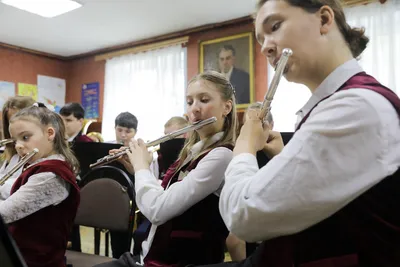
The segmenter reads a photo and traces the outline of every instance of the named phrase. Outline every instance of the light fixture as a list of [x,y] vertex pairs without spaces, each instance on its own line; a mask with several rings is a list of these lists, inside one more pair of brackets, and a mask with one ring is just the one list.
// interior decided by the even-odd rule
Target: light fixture
[[50,18],[69,12],[82,6],[82,4],[76,2],[71,0],[0,0],[0,2],[31,13],[45,17]]

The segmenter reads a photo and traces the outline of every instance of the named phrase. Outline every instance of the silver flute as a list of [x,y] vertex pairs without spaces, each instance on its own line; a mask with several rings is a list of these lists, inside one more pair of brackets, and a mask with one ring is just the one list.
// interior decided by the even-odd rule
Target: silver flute
[[13,143],[14,143],[14,140],[12,139],[2,139],[4,140],[0,140],[0,147],[1,147],[8,144]]
[[259,116],[263,123],[267,120],[268,114],[270,113],[271,109],[271,105],[273,98],[275,94],[281,78],[284,73],[289,57],[293,54],[292,50],[288,48],[284,48],[281,57],[278,62],[275,71],[272,81],[265,96]]
[[[217,121],[216,117],[212,117],[210,118],[196,122],[179,130],[172,132],[153,141],[146,143],[146,147],[151,147],[156,146],[162,143],[175,138],[176,137],[186,133],[192,131],[196,130],[204,126],[208,125]],[[129,151],[129,147],[125,147],[119,152],[115,154],[105,156],[105,157],[101,158],[94,163],[88,166],[91,168],[104,165],[119,159],[120,157],[124,155]]]
[[27,153],[24,157],[22,157],[18,163],[8,172],[0,179],[0,186],[4,185],[4,184],[14,173],[25,165],[33,156],[39,152],[40,151],[36,148],[34,148],[31,152]]

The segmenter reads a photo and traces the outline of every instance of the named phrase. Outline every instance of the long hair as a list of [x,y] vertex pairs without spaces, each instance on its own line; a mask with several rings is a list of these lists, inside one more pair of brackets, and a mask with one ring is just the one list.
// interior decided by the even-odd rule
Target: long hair
[[43,128],[47,126],[52,126],[55,130],[55,137],[53,141],[53,151],[64,156],[66,161],[70,166],[75,173],[79,173],[79,163],[71,149],[69,147],[66,137],[66,131],[64,123],[60,115],[47,109],[42,103],[38,106],[31,106],[23,109],[18,112],[11,118],[10,123],[15,121],[20,120],[30,121],[36,123]]
[[[221,74],[217,72],[213,71],[206,71],[208,72],[201,73],[192,78],[188,85],[188,86],[194,82],[199,81],[207,81],[215,85],[218,89],[220,93],[222,100],[227,101],[232,100],[232,109],[228,115],[225,118],[222,130],[223,134],[222,138],[214,144],[207,144],[208,139],[205,141],[205,145],[202,149],[203,151],[212,149],[219,146],[224,145],[231,145],[233,146],[236,140],[238,123],[236,108],[235,97],[235,91],[231,83]],[[193,145],[200,141],[200,136],[195,130],[186,140],[185,144],[179,155],[179,163],[175,169],[175,173],[178,172],[182,165]]]
[[[345,15],[341,4],[339,0],[284,0],[288,3],[293,6],[302,8],[304,10],[310,13],[314,13],[318,11],[321,7],[325,5],[330,7],[333,11],[335,16],[335,20],[341,33],[348,45],[351,51],[354,58],[357,58],[365,49],[370,39],[365,35],[365,28],[353,28],[347,23]],[[257,7],[257,13],[265,3],[270,0],[258,0]]]
[[[8,139],[11,137],[9,131],[9,127],[10,121],[9,123],[8,113],[11,109],[20,110],[27,107],[31,106],[36,102],[31,97],[25,96],[14,96],[16,97],[11,97],[4,103],[2,111],[3,131],[3,137],[4,139]],[[16,154],[17,154],[14,144],[7,144],[6,147],[4,154],[5,155],[5,159],[8,163],[12,157]]]

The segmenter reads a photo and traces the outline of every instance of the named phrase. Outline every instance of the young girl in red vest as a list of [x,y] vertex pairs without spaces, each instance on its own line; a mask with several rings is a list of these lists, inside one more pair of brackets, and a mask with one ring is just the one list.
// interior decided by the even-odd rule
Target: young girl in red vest
[[75,174],[78,168],[78,163],[68,146],[65,136],[65,128],[61,116],[49,110],[42,104],[35,104],[16,113],[10,120],[10,133],[15,142],[15,148],[18,154],[22,157],[36,148],[40,151],[25,165],[22,173],[15,182],[11,190],[11,196],[0,204],[0,214],[9,226],[9,230],[16,242],[26,262],[29,267],[61,267],[65,266],[64,256],[67,244],[67,240],[76,214],[79,202],[79,189],[76,183]]
[[[238,138],[234,151],[234,157],[227,169],[225,185],[221,193],[220,206],[221,215],[230,230],[239,237],[247,241],[265,241],[243,265],[248,266],[272,267],[383,266],[400,266],[400,213],[398,207],[400,200],[399,190],[400,186],[400,100],[395,94],[363,71],[356,59],[366,47],[368,39],[364,34],[364,30],[350,27],[347,23],[339,0],[260,0],[255,22],[257,39],[264,54],[272,66],[276,66],[285,47],[293,50],[283,74],[290,81],[306,85],[312,93],[311,98],[299,112],[300,122],[290,142],[284,148],[280,136],[263,128],[257,112],[250,112]],[[271,156],[275,155],[264,168],[258,169],[255,154],[267,141]]]
[[98,266],[136,266],[140,264],[147,266],[185,266],[189,264],[208,264],[222,262],[224,258],[224,247],[228,232],[221,218],[218,207],[219,194],[223,185],[225,168],[231,160],[233,144],[235,140],[237,120],[235,106],[234,90],[229,81],[219,73],[213,72],[207,72],[198,75],[190,81],[187,90],[187,112],[191,123],[204,120],[214,116],[218,119],[215,123],[205,126],[190,134],[178,159],[170,168],[165,175],[161,185],[150,171],[149,167],[152,160],[142,139],[131,141],[129,159],[135,171],[135,187],[137,204],[143,214],[152,224],[148,237],[143,243],[141,255],[135,260],[129,253],[124,255],[117,261]]

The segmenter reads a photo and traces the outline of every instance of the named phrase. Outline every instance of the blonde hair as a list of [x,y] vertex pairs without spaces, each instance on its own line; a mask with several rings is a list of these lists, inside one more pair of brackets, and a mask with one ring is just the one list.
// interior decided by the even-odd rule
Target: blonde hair
[[101,134],[102,133],[96,132],[91,132],[86,135],[93,140],[91,137],[93,137],[99,140],[98,142],[102,143],[103,141],[104,143],[104,140]]
[[55,129],[55,137],[53,141],[53,149],[55,152],[64,156],[66,161],[70,166],[75,173],[79,173],[79,163],[71,149],[69,147],[66,137],[66,131],[64,123],[60,115],[47,109],[43,104],[39,104],[39,106],[31,106],[23,109],[18,112],[11,118],[10,123],[20,120],[30,121],[35,123],[39,125],[40,127],[51,126]]
[[189,124],[187,120],[183,117],[177,116],[175,116],[171,118],[165,123],[164,128],[171,127],[169,126],[176,125],[184,127],[188,125]]
[[[217,142],[213,144],[203,147],[203,151],[212,149],[219,146],[224,145],[231,145],[233,146],[236,140],[237,130],[238,125],[237,118],[235,94],[232,84],[221,74],[215,71],[206,71],[208,72],[201,73],[192,78],[188,84],[188,86],[197,81],[207,81],[215,85],[219,91],[223,101],[232,101],[232,109],[228,115],[225,118],[223,126],[223,135],[221,139]],[[185,144],[179,156],[179,163],[175,170],[175,174],[182,166],[183,162],[187,157],[189,152],[193,145],[200,141],[200,136],[195,130],[186,140]]]
[[[10,109],[13,109],[20,110],[27,107],[32,106],[35,102],[33,98],[26,96],[14,96],[16,97],[11,97],[4,103],[2,111],[3,131],[3,135],[4,139],[8,139],[11,138],[9,131],[9,127],[10,121],[9,123],[8,113]],[[7,161],[8,163],[12,157],[17,153],[15,149],[14,144],[8,144],[10,145],[6,145],[5,153],[4,153],[6,162]]]

